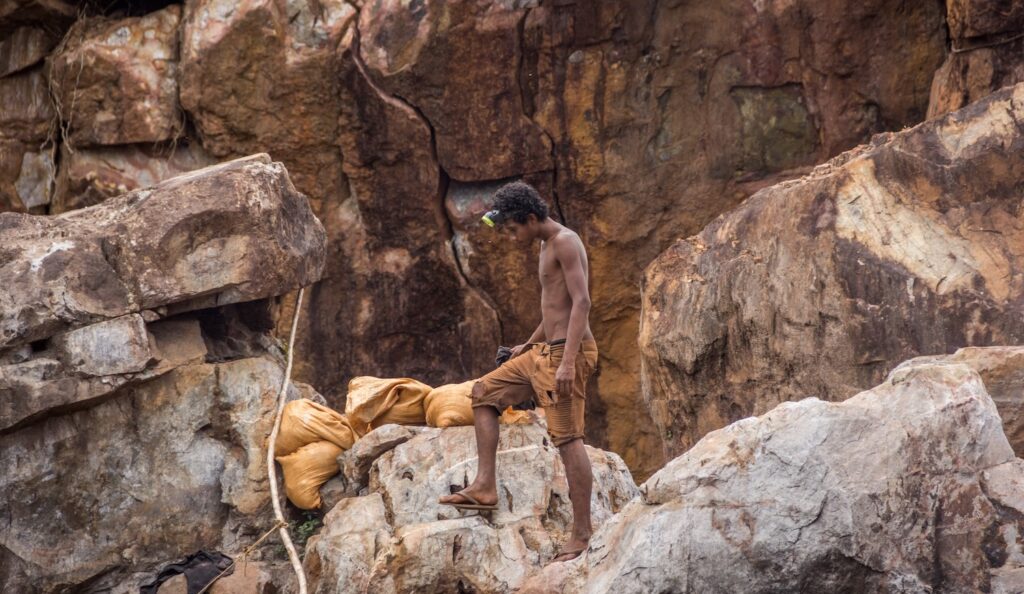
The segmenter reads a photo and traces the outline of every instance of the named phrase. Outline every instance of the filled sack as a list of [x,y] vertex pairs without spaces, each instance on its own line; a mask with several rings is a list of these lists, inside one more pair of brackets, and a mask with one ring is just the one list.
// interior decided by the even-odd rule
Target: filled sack
[[415,425],[426,425],[424,400],[431,390],[430,386],[409,378],[384,379],[366,376],[352,378],[349,383],[345,415],[358,438],[373,429],[386,424]]
[[282,415],[281,424],[275,445],[275,457],[288,455],[306,445],[322,440],[330,442],[344,450],[350,449],[357,437],[346,416],[334,410],[307,399],[298,399],[286,403]]
[[276,458],[282,468],[286,495],[293,504],[301,509],[310,510],[319,508],[321,504],[320,487],[329,479],[340,472],[337,459],[344,449],[329,441],[320,440],[304,445],[290,454]]

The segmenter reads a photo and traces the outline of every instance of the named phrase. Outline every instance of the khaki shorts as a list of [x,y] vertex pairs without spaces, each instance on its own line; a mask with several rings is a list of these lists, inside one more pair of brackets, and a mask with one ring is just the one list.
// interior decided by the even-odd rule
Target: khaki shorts
[[484,386],[483,393],[477,398],[474,394],[472,406],[492,406],[500,413],[508,407],[532,399],[545,410],[549,433],[555,445],[559,446],[584,437],[584,410],[587,381],[596,366],[598,355],[596,342],[591,339],[582,341],[575,365],[575,375],[573,391],[570,398],[560,398],[556,388],[555,374],[562,360],[565,344],[531,343],[517,356],[476,381]]

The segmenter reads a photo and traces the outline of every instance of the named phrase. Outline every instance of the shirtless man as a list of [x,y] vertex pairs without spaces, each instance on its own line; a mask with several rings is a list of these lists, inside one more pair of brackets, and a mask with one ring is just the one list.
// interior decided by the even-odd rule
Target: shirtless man
[[541,239],[539,274],[542,287],[541,300],[542,321],[526,343],[515,347],[511,359],[476,382],[472,391],[475,430],[479,460],[477,474],[472,484],[460,492],[440,498],[441,503],[468,509],[495,509],[497,501],[495,466],[500,414],[506,407],[531,399],[545,409],[548,431],[563,460],[567,475],[574,519],[571,537],[553,561],[567,561],[577,557],[587,548],[592,531],[590,505],[593,476],[590,463],[583,444],[585,391],[586,382],[596,365],[598,352],[588,321],[591,303],[588,291],[588,262],[584,246],[576,233],[548,217],[548,208],[533,187],[522,181],[503,185],[495,194],[495,207],[504,226],[524,245]]

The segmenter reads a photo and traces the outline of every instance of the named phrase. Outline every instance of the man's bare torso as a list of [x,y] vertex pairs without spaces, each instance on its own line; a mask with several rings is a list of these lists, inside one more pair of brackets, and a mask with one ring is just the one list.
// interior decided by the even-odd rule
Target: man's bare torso
[[[541,302],[544,332],[548,341],[566,338],[573,302],[566,284],[565,274],[555,254],[554,243],[558,242],[561,248],[577,250],[585,279],[589,279],[589,265],[584,247],[578,235],[569,229],[564,229],[546,242],[541,243],[539,262],[539,276],[542,289]],[[592,339],[593,336],[588,322],[583,334],[582,339]]]

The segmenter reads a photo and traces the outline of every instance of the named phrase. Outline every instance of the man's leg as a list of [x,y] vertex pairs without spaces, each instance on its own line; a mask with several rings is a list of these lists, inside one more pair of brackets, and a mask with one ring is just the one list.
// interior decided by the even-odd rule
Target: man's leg
[[[587,548],[592,532],[591,519],[591,497],[593,478],[592,470],[589,458],[585,450],[583,439],[575,439],[558,447],[566,472],[569,489],[569,495],[573,510],[573,527],[570,539],[561,549],[570,552]],[[566,560],[575,557],[575,553],[566,553],[556,557],[554,561]]]
[[[478,456],[478,469],[475,479],[464,491],[482,504],[487,505],[495,504],[497,500],[496,477],[496,456],[499,433],[499,413],[493,406],[474,406],[474,423]],[[441,497],[440,502],[470,503],[466,498],[457,494]],[[483,395],[484,385],[478,382],[473,388],[473,400],[479,399]]]

